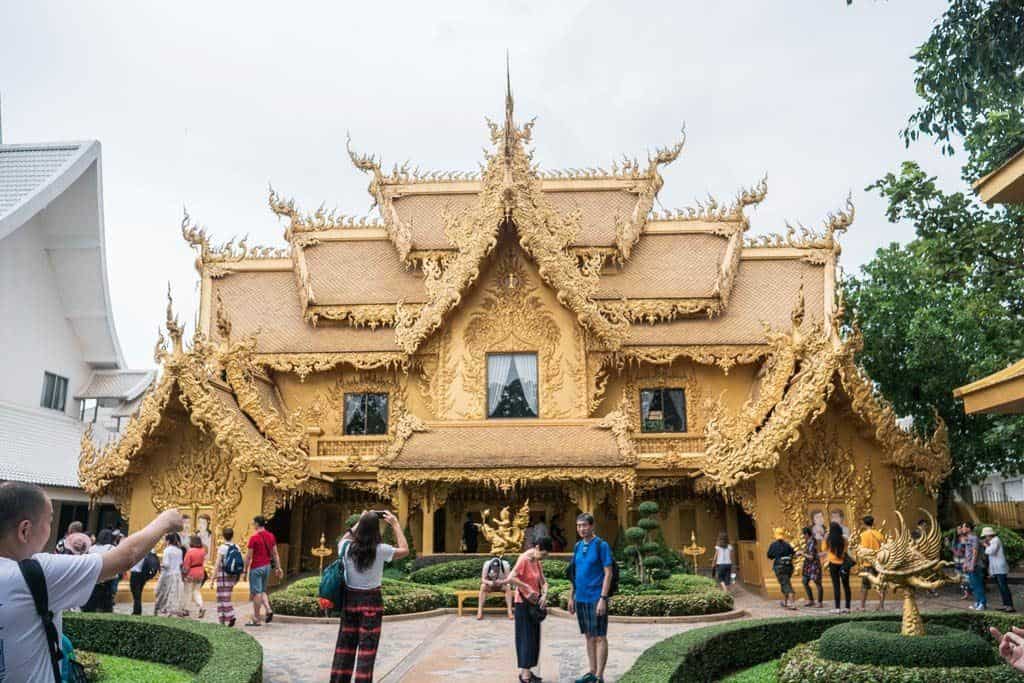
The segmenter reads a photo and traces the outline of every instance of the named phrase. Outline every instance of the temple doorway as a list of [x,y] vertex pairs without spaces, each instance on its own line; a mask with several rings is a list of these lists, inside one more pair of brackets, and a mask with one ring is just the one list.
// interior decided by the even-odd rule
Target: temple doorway
[[434,512],[434,549],[446,549],[446,509],[442,507]]

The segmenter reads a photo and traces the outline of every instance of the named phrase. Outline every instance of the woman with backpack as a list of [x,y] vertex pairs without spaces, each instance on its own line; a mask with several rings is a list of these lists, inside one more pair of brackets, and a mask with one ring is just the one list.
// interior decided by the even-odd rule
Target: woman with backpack
[[[390,512],[367,511],[362,513],[357,524],[344,535],[339,550],[339,560],[344,568],[344,604],[331,672],[330,683],[349,683],[354,677],[360,681],[373,680],[373,672],[381,630],[383,611],[381,585],[385,563],[406,557],[409,553],[408,543],[398,519]],[[396,547],[382,542],[379,524],[381,520],[390,525],[398,544]]]
[[231,600],[234,587],[244,570],[244,559],[239,547],[233,543],[233,528],[225,526],[222,530],[223,543],[217,548],[214,577],[216,592],[217,612],[219,624],[235,627],[236,617],[233,604]]

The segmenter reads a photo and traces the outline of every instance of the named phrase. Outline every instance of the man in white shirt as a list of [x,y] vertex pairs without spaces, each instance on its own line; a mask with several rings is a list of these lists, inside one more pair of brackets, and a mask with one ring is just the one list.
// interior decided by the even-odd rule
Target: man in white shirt
[[55,681],[44,627],[18,563],[31,558],[39,562],[45,578],[49,605],[59,635],[61,628],[61,612],[85,603],[97,582],[109,579],[127,570],[147,553],[163,535],[182,528],[181,516],[177,510],[167,510],[140,531],[125,538],[120,545],[105,554],[69,555],[42,554],[43,549],[49,538],[53,515],[52,503],[41,489],[31,484],[8,482],[0,484],[0,653],[0,679],[5,683],[45,683]]

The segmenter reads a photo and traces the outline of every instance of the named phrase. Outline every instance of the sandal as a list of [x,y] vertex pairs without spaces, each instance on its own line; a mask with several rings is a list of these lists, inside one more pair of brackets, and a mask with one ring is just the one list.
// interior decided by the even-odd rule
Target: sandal
[[274,616],[274,612],[268,612],[265,619],[265,623],[267,623],[268,624],[272,622]]
[[258,627],[262,625],[260,622],[253,621],[249,621],[244,624],[244,626],[249,627]]
[[204,617],[206,612],[204,608],[200,608],[198,611],[198,618],[201,619]]

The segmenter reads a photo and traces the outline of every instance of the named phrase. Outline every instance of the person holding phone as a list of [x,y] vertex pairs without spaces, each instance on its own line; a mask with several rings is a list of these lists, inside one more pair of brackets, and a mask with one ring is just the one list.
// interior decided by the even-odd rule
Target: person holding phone
[[[364,511],[355,526],[343,535],[339,550],[339,557],[343,563],[345,575],[345,597],[330,677],[331,683],[347,683],[353,679],[364,681],[371,681],[380,637],[383,612],[381,585],[385,563],[408,556],[409,551],[408,543],[397,517],[387,511]],[[380,521],[390,525],[398,543],[397,547],[381,542]]]

